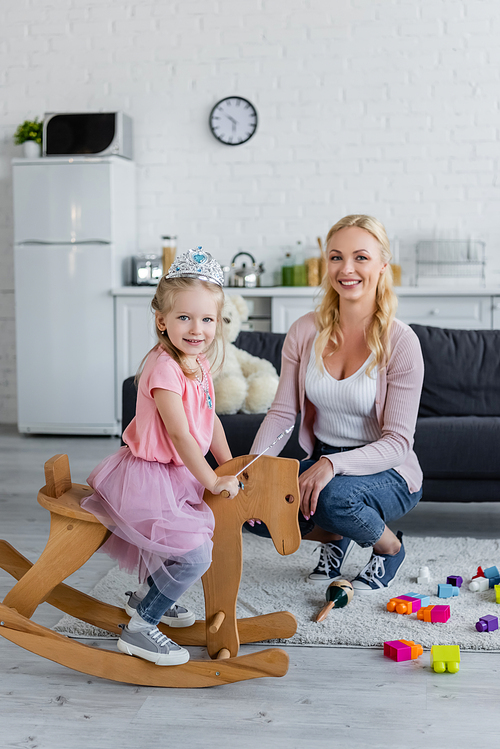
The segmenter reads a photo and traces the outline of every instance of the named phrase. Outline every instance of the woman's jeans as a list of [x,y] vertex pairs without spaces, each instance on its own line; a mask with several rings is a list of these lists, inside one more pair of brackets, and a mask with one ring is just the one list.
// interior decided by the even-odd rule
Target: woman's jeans
[[[376,474],[361,476],[335,476],[320,493],[316,510],[314,516],[307,521],[299,511],[299,521],[302,537],[308,534],[316,526],[326,531],[352,539],[363,548],[373,546],[380,538],[387,523],[397,520],[414,508],[422,496],[422,488],[415,493],[410,493],[406,482],[395,469],[390,469]],[[299,473],[302,473],[313,465],[324,455],[345,451],[355,448],[341,448],[328,446],[318,440],[311,458],[301,461]],[[247,529],[259,535],[270,537],[266,527],[256,524],[253,528],[246,524]]]

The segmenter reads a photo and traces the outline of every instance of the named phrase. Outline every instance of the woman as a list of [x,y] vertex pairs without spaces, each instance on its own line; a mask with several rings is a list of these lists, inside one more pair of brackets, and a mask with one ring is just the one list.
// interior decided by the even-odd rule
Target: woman
[[[308,578],[329,581],[341,577],[345,562],[355,543],[363,547],[373,547],[372,558],[351,584],[357,593],[368,593],[390,586],[406,558],[401,531],[396,535],[386,526],[409,512],[421,498],[422,473],[412,446],[423,379],[423,361],[418,338],[408,326],[395,318],[397,299],[392,289],[391,253],[386,231],[378,220],[370,216],[354,215],[340,219],[327,234],[327,271],[323,280],[324,294],[316,312],[303,316],[292,325],[283,346],[282,372],[276,397],[254,440],[251,453],[259,453],[301,413],[299,441],[309,458],[301,462],[299,482],[301,497],[301,525],[303,538],[321,542],[320,562]],[[284,443],[278,442],[276,452],[282,449]]]

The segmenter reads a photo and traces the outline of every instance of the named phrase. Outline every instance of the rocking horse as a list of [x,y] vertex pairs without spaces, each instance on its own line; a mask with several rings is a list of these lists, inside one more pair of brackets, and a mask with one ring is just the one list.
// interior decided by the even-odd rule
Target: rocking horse
[[[278,552],[282,555],[293,554],[301,544],[298,520],[299,501],[298,478],[298,461],[264,456],[242,473],[244,485],[234,500],[228,500],[205,491],[204,498],[216,516],[212,565],[202,578],[205,598],[205,620],[197,620],[192,627],[174,630],[160,623],[159,628],[181,645],[206,646],[211,660],[191,660],[184,665],[163,667],[117,652],[81,644],[32,621],[31,617],[40,603],[46,601],[62,611],[97,627],[119,634],[119,624],[128,622],[128,617],[124,609],[101,602],[61,582],[82,566],[111,534],[94,516],[80,507],[81,500],[93,491],[87,486],[72,483],[67,455],[56,455],[45,463],[46,484],[38,494],[38,502],[51,513],[49,541],[36,563],[32,564],[7,542],[0,539],[0,566],[18,580],[0,605],[0,635],[29,651],[83,673],[130,684],[167,687],[207,687],[267,676],[282,676],[288,671],[288,656],[282,649],[270,648],[238,657],[239,644],[271,639],[292,637],[296,630],[296,619],[291,613],[284,611],[240,619],[236,619],[236,604],[242,568],[242,524],[249,519],[259,518],[266,524]],[[237,475],[248,462],[249,456],[239,456],[217,468],[217,475]]]

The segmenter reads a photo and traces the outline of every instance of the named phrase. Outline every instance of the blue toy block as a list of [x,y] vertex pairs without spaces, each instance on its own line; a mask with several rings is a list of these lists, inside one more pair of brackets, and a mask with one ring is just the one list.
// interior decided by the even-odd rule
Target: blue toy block
[[447,583],[457,587],[460,588],[463,583],[463,578],[460,576],[456,575],[452,575],[447,577]]
[[459,588],[450,584],[438,584],[438,589],[437,593],[438,597],[443,598],[447,598],[457,596],[459,595]]
[[500,576],[498,577],[493,577],[487,578],[489,583],[489,587],[492,588],[496,585],[500,584]]
[[417,598],[421,600],[421,605],[422,607],[426,607],[430,605],[430,596],[422,594],[419,594],[412,592],[405,594],[409,597]]
[[484,569],[483,573],[484,577],[488,578],[499,577],[500,573],[497,567],[493,566],[488,568]]

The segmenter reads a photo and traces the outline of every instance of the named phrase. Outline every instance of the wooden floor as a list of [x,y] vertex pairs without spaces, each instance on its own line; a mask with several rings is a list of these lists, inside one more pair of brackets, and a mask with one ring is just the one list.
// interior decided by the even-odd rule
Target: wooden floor
[[[397,664],[384,658],[380,649],[288,647],[290,670],[283,679],[264,679],[204,690],[171,690],[126,686],[82,675],[31,654],[0,638],[0,747],[35,749],[93,749],[150,747],[218,747],[300,749],[319,746],[359,749],[387,746],[436,749],[497,746],[500,673],[500,653],[463,653],[460,673],[437,675],[430,670],[428,652],[416,662]],[[59,452],[68,452],[74,481],[84,483],[95,463],[118,447],[118,439],[105,438],[20,436],[13,427],[0,427],[0,535],[33,561],[45,546],[48,530],[48,515],[36,502],[37,490],[44,484],[43,461]],[[500,530],[500,504],[438,505],[422,503],[399,525],[407,534],[498,537]],[[100,553],[70,579],[70,583],[87,592],[113,564]],[[50,627],[61,615],[45,603],[36,613],[35,620]],[[0,601],[12,585],[12,579],[0,570]]]

